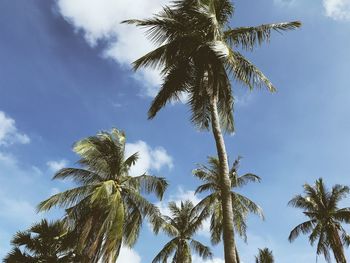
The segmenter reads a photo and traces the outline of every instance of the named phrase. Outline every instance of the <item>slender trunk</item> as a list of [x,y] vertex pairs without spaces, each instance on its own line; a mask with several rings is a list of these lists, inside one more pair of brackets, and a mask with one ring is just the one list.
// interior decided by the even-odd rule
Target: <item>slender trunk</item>
[[[337,263],[346,263],[346,259],[344,253],[343,245],[340,238],[338,233],[332,238],[331,246],[333,253]],[[337,232],[339,231],[335,231]]]
[[222,199],[223,223],[223,237],[224,247],[225,263],[237,263],[236,249],[234,236],[233,219],[232,201],[230,192],[231,188],[231,183],[229,177],[229,168],[227,155],[223,136],[220,125],[220,121],[218,112],[217,107],[217,96],[214,95],[211,99],[211,113],[212,131],[215,139],[220,166],[220,175],[221,193]]

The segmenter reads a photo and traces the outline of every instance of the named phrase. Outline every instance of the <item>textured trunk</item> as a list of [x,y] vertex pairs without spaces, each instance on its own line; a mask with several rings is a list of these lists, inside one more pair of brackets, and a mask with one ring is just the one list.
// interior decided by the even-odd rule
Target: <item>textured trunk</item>
[[220,179],[222,200],[223,222],[223,237],[224,247],[225,263],[237,263],[236,247],[235,244],[233,222],[233,218],[232,201],[230,192],[231,188],[231,185],[229,177],[229,171],[228,160],[223,136],[220,125],[220,121],[217,106],[217,96],[214,95],[211,100],[211,111],[212,131],[215,139],[218,156],[220,164]]
[[340,238],[338,232],[332,239],[331,246],[333,253],[337,263],[346,263],[346,259],[344,253],[343,245]]

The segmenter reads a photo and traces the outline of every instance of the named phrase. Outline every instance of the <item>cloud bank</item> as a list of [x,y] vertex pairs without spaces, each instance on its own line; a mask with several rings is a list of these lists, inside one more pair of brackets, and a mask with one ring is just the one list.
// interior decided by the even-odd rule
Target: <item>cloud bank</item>
[[169,169],[173,169],[173,160],[172,158],[163,147],[157,147],[153,148],[144,141],[140,140],[134,143],[127,143],[125,149],[127,157],[136,152],[139,154],[139,159],[134,166],[133,165],[130,171],[130,175],[134,176],[138,176],[151,171],[159,172],[163,168],[165,167]]
[[[153,49],[152,45],[146,38],[141,31],[134,26],[120,24],[122,20],[137,18],[147,18],[158,12],[169,0],[135,0],[131,1],[109,0],[57,0],[57,6],[58,10],[65,20],[71,24],[77,32],[82,32],[84,37],[91,47],[95,47],[99,43],[106,43],[103,56],[114,60],[124,67],[129,68],[131,63],[135,60]],[[136,79],[140,80],[144,88],[141,94],[153,97],[156,93],[161,79],[159,72],[154,70],[147,69],[143,69],[134,75]]]

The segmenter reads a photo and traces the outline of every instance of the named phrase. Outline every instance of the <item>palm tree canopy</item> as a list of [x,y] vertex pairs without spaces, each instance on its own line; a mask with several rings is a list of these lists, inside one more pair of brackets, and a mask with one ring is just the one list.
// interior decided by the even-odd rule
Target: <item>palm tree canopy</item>
[[183,201],[179,206],[174,202],[170,202],[168,205],[171,216],[163,216],[164,222],[163,221],[162,229],[171,239],[163,248],[153,260],[152,263],[161,262],[166,262],[169,257],[174,254],[172,262],[177,263],[191,263],[191,249],[195,251],[198,255],[204,259],[211,258],[212,254],[209,248],[193,238],[193,237],[202,225],[203,221],[207,218],[208,214],[207,211],[198,211],[190,201]]
[[137,240],[144,216],[148,218],[157,231],[161,222],[159,209],[142,196],[141,193],[154,193],[160,200],[168,186],[165,179],[144,174],[135,176],[129,175],[129,170],[138,161],[138,154],[134,152],[131,156],[125,157],[125,134],[114,127],[111,132],[101,132],[96,135],[82,140],[76,143],[73,149],[80,157],[79,163],[82,168],[63,168],[55,174],[54,179],[61,179],[70,178],[78,185],[77,187],[57,194],[39,204],[39,211],[48,210],[55,206],[66,208],[65,222],[73,229],[79,233],[79,247],[83,254],[88,256],[90,262],[97,262],[101,259],[105,262],[115,262],[122,242],[126,245],[133,246]]
[[229,22],[234,12],[234,8],[230,0],[175,0],[168,6],[164,7],[162,11],[150,19],[139,20],[138,19],[123,21],[147,29],[146,34],[158,47],[137,60],[133,64],[135,70],[144,67],[160,68],[163,76],[163,81],[160,91],[153,101],[148,113],[149,118],[153,118],[162,107],[172,100],[178,100],[182,92],[189,93],[188,103],[192,111],[192,121],[199,129],[207,129],[211,120],[210,111],[210,100],[214,95],[218,100],[218,110],[221,118],[222,126],[227,132],[232,132],[234,128],[232,112],[233,108],[233,98],[231,89],[230,76],[250,88],[265,86],[271,93],[276,89],[263,73],[239,52],[238,49],[253,50],[254,47],[270,40],[271,31],[280,32],[295,29],[301,26],[300,22],[266,24],[255,27],[245,27],[231,28]]
[[[214,245],[221,241],[222,233],[222,216],[221,195],[220,172],[220,164],[218,159],[214,157],[208,157],[208,166],[204,165],[199,165],[199,167],[193,171],[194,176],[203,181],[203,184],[197,187],[196,193],[209,192],[209,195],[204,198],[197,206],[203,208],[203,207],[212,212],[211,221],[211,240]],[[229,173],[231,184],[232,207],[234,215],[234,225],[236,230],[241,237],[246,241],[246,231],[247,227],[246,222],[248,213],[253,213],[263,218],[264,218],[262,209],[258,205],[248,198],[236,192],[236,189],[240,188],[250,182],[260,182],[260,177],[250,173],[239,176],[238,171],[240,161],[240,157],[235,160]]]
[[14,247],[10,253],[3,260],[4,263],[15,263],[24,262],[28,263],[45,262],[58,263],[79,262],[79,258],[75,253],[75,248],[77,239],[75,235],[67,230],[62,221],[49,222],[44,219],[39,223],[35,223],[32,227],[25,231],[20,231],[16,233],[11,242]]
[[255,257],[256,263],[274,263],[274,258],[272,252],[272,251],[267,248],[263,248],[265,249],[259,249],[259,253],[258,256]]
[[310,234],[309,237],[310,244],[313,245],[317,242],[317,255],[323,254],[328,263],[330,261],[330,255],[329,250],[332,250],[337,262],[340,263],[344,263],[345,261],[343,246],[349,246],[350,242],[350,237],[349,235],[342,226],[342,223],[350,223],[350,207],[342,208],[338,207],[340,201],[346,197],[350,190],[349,186],[337,185],[333,186],[331,190],[327,189],[321,177],[320,179],[316,180],[315,185],[306,184],[303,186],[304,190],[304,195],[296,195],[289,203],[289,205],[298,208],[302,209],[304,214],[309,220],[302,223],[295,227],[291,232],[289,236],[289,241],[292,242],[301,234]]

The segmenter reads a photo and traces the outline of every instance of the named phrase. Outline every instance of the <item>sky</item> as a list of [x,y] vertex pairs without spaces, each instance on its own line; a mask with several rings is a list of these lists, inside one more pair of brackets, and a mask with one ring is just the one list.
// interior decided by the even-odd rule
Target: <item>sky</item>
[[[150,17],[169,1],[163,0],[39,0],[35,1],[1,0],[0,5],[0,259],[9,251],[11,237],[16,231],[25,229],[41,218],[59,219],[62,211],[36,214],[36,204],[53,194],[72,187],[71,182],[50,180],[55,172],[63,167],[74,166],[78,158],[71,150],[72,144],[78,140],[116,126],[127,133],[127,153],[139,151],[141,159],[132,172],[139,173],[147,172],[154,175],[166,177],[170,184],[163,201],[157,204],[165,214],[167,202],[189,199],[196,203],[203,196],[194,196],[194,190],[199,183],[190,173],[197,165],[205,163],[208,156],[217,153],[211,133],[197,131],[190,122],[189,108],[182,102],[170,104],[152,121],[147,120],[147,111],[152,99],[157,92],[161,80],[157,71],[145,70],[134,73],[129,63],[153,48],[140,30],[120,23],[124,19]],[[240,173],[251,172],[260,176],[263,182],[246,186],[239,191],[254,200],[264,209],[266,220],[262,221],[253,215],[248,218],[248,244],[238,239],[239,252],[244,263],[253,262],[259,248],[269,247],[273,252],[277,263],[316,262],[315,248],[309,245],[306,237],[300,237],[291,244],[286,240],[292,228],[306,219],[301,211],[287,206],[288,201],[295,195],[302,192],[302,185],[323,177],[329,187],[337,183],[349,185],[350,129],[350,91],[348,82],[350,69],[350,0],[236,0],[232,26],[259,25],[265,23],[301,20],[304,26],[299,30],[282,34],[274,33],[270,42],[245,55],[261,69],[277,87],[278,93],[270,94],[264,90],[250,91],[234,82],[236,133],[225,137],[227,148],[231,162],[239,155],[243,156]],[[151,261],[167,240],[165,235],[153,236],[146,222],[139,240],[133,249],[123,248],[118,262],[138,263]],[[213,261],[202,261],[196,256],[193,263],[223,263],[222,245],[213,248],[214,256]],[[209,245],[207,222],[196,238]],[[347,198],[341,205],[350,206]],[[321,256],[317,262],[324,262]]]

